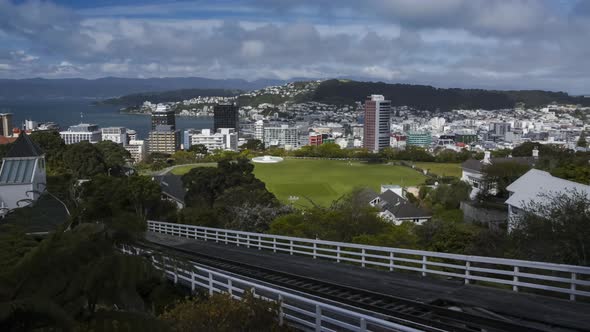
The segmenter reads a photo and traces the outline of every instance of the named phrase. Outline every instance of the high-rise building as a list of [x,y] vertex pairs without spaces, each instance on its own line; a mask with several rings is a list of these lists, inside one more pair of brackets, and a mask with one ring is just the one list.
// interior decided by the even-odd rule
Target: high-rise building
[[218,104],[214,106],[214,126],[213,131],[216,132],[220,128],[235,128],[236,134],[239,130],[239,109],[237,105],[232,103],[228,103],[226,104]]
[[228,150],[237,151],[237,145],[238,139],[237,134],[234,128],[220,128],[214,133],[209,129],[204,129],[199,131],[192,129],[190,129],[184,132],[184,140],[187,141],[189,146],[198,145],[204,145],[208,151],[221,150]]
[[158,125],[162,125],[171,126],[172,130],[176,130],[175,121],[175,113],[168,105],[158,104],[155,111],[152,112],[151,119],[151,127],[154,131]]
[[13,114],[11,113],[1,113],[0,116],[0,135],[5,136],[12,136],[13,132],[12,131],[13,128],[12,124],[12,120]]
[[171,125],[158,125],[155,129],[149,133],[148,144],[148,149],[149,153],[160,152],[158,153],[172,154],[180,149],[180,130],[174,130]]
[[365,116],[364,123],[364,136],[363,141],[364,147],[370,151],[375,152],[387,147],[390,146],[390,126],[391,104],[390,100],[385,100],[384,96],[380,95],[370,95],[365,102],[365,108],[364,112]]
[[87,141],[91,143],[97,143],[101,141],[102,137],[101,131],[99,129],[98,125],[94,124],[85,124],[81,123],[81,124],[70,126],[67,131],[61,131],[60,135],[66,144],[73,144],[78,143],[83,141]]
[[126,146],[123,147],[130,153],[130,154],[132,158],[135,163],[141,162],[144,159],[147,152],[146,145],[144,140],[130,140]]
[[425,147],[423,148],[429,147],[432,143],[432,137],[430,132],[426,131],[412,131],[408,133],[407,138],[407,146],[414,146]]
[[102,140],[107,141],[105,140],[111,141],[118,144],[122,144],[123,146],[127,145],[127,129],[123,127],[105,127],[107,128],[102,128]]
[[255,133],[254,138],[258,140],[263,141],[264,137],[264,121],[262,120],[257,120],[255,124]]
[[266,148],[273,146],[281,147],[287,149],[291,149],[299,147],[299,134],[297,128],[290,127],[287,125],[282,125],[279,127],[264,127],[264,143]]

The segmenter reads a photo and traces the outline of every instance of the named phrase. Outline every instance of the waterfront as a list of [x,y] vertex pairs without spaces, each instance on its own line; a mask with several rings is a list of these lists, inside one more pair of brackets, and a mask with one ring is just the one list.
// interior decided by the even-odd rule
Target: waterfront
[[[81,122],[98,124],[101,127],[120,126],[136,130],[141,139],[146,138],[150,129],[150,117],[147,115],[124,113],[119,113],[120,106],[100,105],[93,105],[91,99],[51,99],[47,100],[0,100],[0,113],[14,113],[13,125],[20,128],[25,119],[29,119],[40,122],[57,122],[63,130],[71,125],[77,124]],[[187,117],[176,116],[177,128],[183,130],[189,128],[201,129],[206,128],[211,128],[213,125],[213,117]]]

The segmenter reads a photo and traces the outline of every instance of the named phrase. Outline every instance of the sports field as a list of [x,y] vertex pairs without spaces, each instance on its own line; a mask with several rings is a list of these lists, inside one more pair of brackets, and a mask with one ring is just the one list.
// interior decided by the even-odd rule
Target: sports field
[[415,165],[420,168],[429,170],[430,173],[435,174],[441,176],[452,176],[460,178],[462,174],[461,163],[445,163],[423,162],[416,162]]
[[329,205],[332,201],[349,192],[356,187],[369,187],[378,192],[381,184],[396,184],[404,186],[413,186],[423,183],[425,177],[411,168],[400,166],[392,166],[381,164],[370,164],[353,161],[313,160],[305,160],[287,159],[280,163],[274,164],[260,164],[254,163],[255,167],[254,174],[261,180],[266,183],[267,189],[275,194],[282,201],[288,204],[290,197],[298,197],[294,204],[307,206],[311,204],[303,197],[308,197],[316,203],[322,205]]

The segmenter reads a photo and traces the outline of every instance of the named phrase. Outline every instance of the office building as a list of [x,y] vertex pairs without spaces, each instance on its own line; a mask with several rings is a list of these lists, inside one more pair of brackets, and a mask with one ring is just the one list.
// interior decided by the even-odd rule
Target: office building
[[172,130],[176,130],[175,119],[175,113],[168,105],[158,104],[155,111],[152,112],[151,119],[151,126],[152,130],[156,130],[156,127],[160,125],[171,126]]
[[226,104],[218,104],[214,106],[214,126],[213,131],[216,132],[220,128],[231,128],[235,129],[236,133],[239,131],[239,109],[237,105],[232,103]]
[[126,128],[122,127],[106,127],[108,128],[103,128],[101,129],[102,139],[104,141],[111,141],[115,143],[120,144],[124,146],[127,144],[127,132]]
[[279,127],[268,127],[264,128],[264,143],[266,148],[273,146],[288,149],[293,149],[299,147],[299,140],[298,129],[290,127],[287,125],[282,125]]
[[13,133],[12,128],[13,130],[12,122],[13,114],[11,113],[1,113],[0,116],[0,135],[5,136],[12,136]]
[[364,133],[363,143],[365,148],[373,152],[377,152],[382,149],[390,146],[390,126],[391,104],[390,100],[385,100],[384,96],[380,95],[372,95],[365,100],[364,121]]
[[130,154],[134,162],[135,164],[144,160],[147,153],[146,142],[143,140],[130,140],[127,145],[123,146]]
[[254,138],[258,140],[263,141],[264,137],[264,121],[262,120],[257,120],[255,124],[255,133]]
[[500,122],[495,122],[490,124],[490,132],[496,135],[504,137],[506,133],[511,131],[511,125],[510,123]]
[[172,154],[180,149],[180,130],[174,130],[171,125],[158,125],[155,129],[149,133],[148,146],[148,152],[151,153],[157,152],[167,154]]
[[184,139],[188,144],[189,146],[198,145],[204,145],[208,151],[221,150],[226,150],[237,151],[238,136],[234,128],[220,128],[214,133],[209,129],[197,130],[191,129],[184,132]]
[[100,142],[102,138],[102,134],[97,124],[85,124],[81,123],[81,124],[70,126],[67,131],[61,131],[60,135],[66,144],[73,144],[78,143],[83,141],[87,141],[94,144]]
[[406,145],[409,146],[415,146],[422,147],[426,148],[431,146],[432,142],[432,137],[430,132],[426,131],[412,131],[407,134],[407,138]]
[[323,137],[321,133],[314,132],[310,132],[312,133],[309,133],[309,140],[308,144],[311,146],[317,146],[321,145],[323,141]]
[[128,142],[134,140],[138,140],[138,136],[136,131],[131,129],[127,129],[126,134],[127,132],[127,140]]

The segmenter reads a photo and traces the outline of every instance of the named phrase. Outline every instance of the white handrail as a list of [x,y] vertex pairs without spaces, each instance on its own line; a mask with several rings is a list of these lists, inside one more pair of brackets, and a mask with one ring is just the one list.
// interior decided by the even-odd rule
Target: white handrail
[[436,275],[461,279],[467,284],[477,281],[481,281],[499,286],[507,286],[518,292],[525,288],[545,291],[549,295],[569,295],[569,300],[576,300],[576,296],[590,297],[590,267],[500,258],[454,254],[337,242],[231,230],[154,221],[148,221],[148,231],[201,240],[209,241],[285,253],[310,256],[315,258],[354,263],[364,267],[377,267],[392,270],[401,270],[417,272],[423,276]]
[[[331,330],[325,325],[330,324],[343,331],[358,331],[362,332],[374,330],[384,331],[419,332],[420,330],[322,302],[235,277],[209,269],[191,262],[187,263],[176,261],[168,257],[159,257],[151,256],[152,264],[157,268],[164,271],[167,277],[175,283],[190,287],[193,291],[198,287],[205,289],[211,294],[216,293],[227,293],[235,299],[241,299],[240,295],[249,290],[253,292],[256,297],[269,301],[276,302],[280,305],[280,321],[287,320],[293,324],[317,331]],[[124,246],[120,249],[124,254],[137,255],[150,252],[135,247]]]

